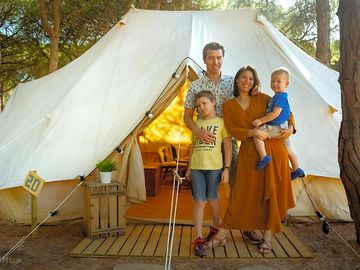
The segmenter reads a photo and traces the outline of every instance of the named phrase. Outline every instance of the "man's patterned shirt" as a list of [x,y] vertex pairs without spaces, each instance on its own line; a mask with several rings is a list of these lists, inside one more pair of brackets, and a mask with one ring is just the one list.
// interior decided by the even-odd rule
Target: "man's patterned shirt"
[[216,85],[204,74],[204,76],[190,83],[189,89],[186,96],[184,108],[196,109],[195,96],[198,93],[202,91],[207,90],[211,91],[215,95],[216,101],[216,112],[219,117],[223,117],[223,111],[222,107],[224,102],[228,100],[233,98],[233,77],[228,75],[222,75]]

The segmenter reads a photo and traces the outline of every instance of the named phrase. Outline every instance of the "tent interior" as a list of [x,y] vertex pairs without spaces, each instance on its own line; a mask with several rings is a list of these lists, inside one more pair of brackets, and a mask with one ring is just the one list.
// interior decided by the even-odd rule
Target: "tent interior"
[[[351,221],[347,198],[339,174],[337,159],[337,136],[339,128],[335,120],[335,112],[341,115],[340,94],[337,73],[313,59],[292,43],[254,9],[196,12],[178,12],[139,10],[133,8],[99,41],[80,57],[64,67],[40,79],[18,85],[0,116],[0,129],[7,131],[0,134],[0,218],[6,221],[29,224],[31,220],[31,209],[30,194],[20,186],[29,169],[36,168],[47,181],[38,198],[38,219],[42,220],[71,192],[79,185],[79,179],[75,176],[84,171],[87,181],[99,181],[99,171],[94,169],[96,162],[106,157],[117,162],[118,168],[111,179],[126,185],[128,205],[136,208],[136,215],[146,214],[154,200],[163,200],[161,196],[150,197],[146,201],[144,164],[160,162],[159,148],[172,145],[176,148],[190,144],[191,133],[182,122],[184,98],[190,81],[197,79],[202,73],[202,46],[211,41],[221,41],[226,50],[223,72],[232,76],[239,67],[249,64],[256,67],[262,80],[263,92],[270,95],[268,79],[271,70],[280,66],[288,67],[292,75],[290,101],[299,129],[292,142],[295,150],[308,175],[303,182],[298,179],[292,182],[296,207],[288,212],[293,216],[315,216],[315,212],[304,187],[305,183],[320,211],[329,219]],[[80,218],[84,215],[84,189],[80,185],[60,208],[56,216],[49,218],[49,222]],[[34,106],[49,98],[49,88],[52,92],[51,101],[41,106]],[[171,193],[168,182],[161,185],[166,192]],[[103,89],[102,98],[99,101],[99,89]],[[186,150],[179,154],[186,157]],[[184,195],[188,190],[179,192]],[[140,203],[137,207],[132,203]]]

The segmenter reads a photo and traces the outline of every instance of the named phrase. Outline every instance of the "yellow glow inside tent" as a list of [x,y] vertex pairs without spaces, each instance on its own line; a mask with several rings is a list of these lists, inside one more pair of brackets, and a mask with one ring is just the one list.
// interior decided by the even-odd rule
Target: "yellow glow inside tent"
[[156,152],[159,147],[164,145],[171,144],[176,147],[180,141],[182,145],[189,145],[191,142],[191,132],[186,126],[182,119],[184,110],[184,102],[189,84],[187,81],[183,86],[178,94],[172,102],[161,115],[150,124],[143,132],[139,138],[140,146],[142,151],[149,152]]

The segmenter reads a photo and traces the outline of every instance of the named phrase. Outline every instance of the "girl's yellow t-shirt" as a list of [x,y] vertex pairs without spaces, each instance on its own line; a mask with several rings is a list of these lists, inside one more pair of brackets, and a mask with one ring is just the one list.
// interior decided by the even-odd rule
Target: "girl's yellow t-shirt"
[[191,158],[191,169],[200,170],[215,170],[223,168],[223,161],[221,147],[222,142],[223,138],[231,136],[227,131],[224,125],[224,121],[221,117],[217,117],[209,120],[199,118],[196,121],[197,126],[201,128],[206,129],[216,135],[216,139],[214,143],[208,144],[204,143],[200,140],[193,134],[192,138],[194,146],[193,152]]

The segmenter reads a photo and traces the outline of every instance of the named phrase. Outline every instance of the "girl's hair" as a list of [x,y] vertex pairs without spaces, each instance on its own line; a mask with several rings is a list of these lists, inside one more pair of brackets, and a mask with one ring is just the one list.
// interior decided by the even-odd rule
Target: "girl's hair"
[[259,78],[257,72],[255,68],[249,65],[239,69],[236,74],[234,80],[233,93],[235,97],[238,96],[239,96],[239,90],[236,81],[242,73],[246,71],[250,71],[253,73],[254,79],[254,84],[252,88],[250,90],[249,95],[252,96],[253,91],[256,86],[259,87],[260,87],[260,83]]
[[204,91],[201,91],[195,95],[195,102],[200,98],[205,97],[209,99],[211,101],[215,101],[216,103],[216,99],[214,95],[211,91],[207,90],[202,90]]

